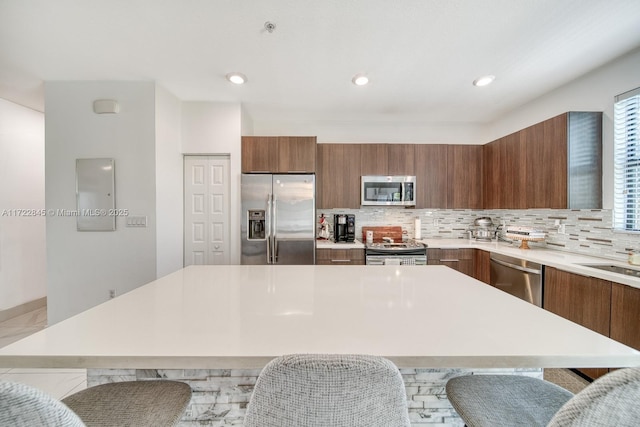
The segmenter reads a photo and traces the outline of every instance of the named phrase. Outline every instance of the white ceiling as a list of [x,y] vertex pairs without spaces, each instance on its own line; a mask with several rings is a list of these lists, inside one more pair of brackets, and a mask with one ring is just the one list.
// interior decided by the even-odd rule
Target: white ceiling
[[[44,111],[43,81],[55,80],[153,80],[182,100],[241,102],[253,120],[311,120],[328,121],[371,120],[440,123],[484,123],[640,46],[640,0],[146,0],[0,0],[0,97]],[[239,87],[226,82],[224,75],[237,70],[248,76],[248,83]],[[497,75],[494,85],[476,89],[470,82],[484,74]],[[357,73],[366,73],[372,82],[366,87],[355,87],[350,80]],[[273,34],[263,29],[266,20],[277,25]]]

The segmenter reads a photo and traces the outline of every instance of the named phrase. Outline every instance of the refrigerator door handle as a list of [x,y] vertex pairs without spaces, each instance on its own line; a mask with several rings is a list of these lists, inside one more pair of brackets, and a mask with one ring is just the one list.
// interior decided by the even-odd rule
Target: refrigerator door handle
[[266,264],[272,264],[271,238],[271,231],[272,227],[271,226],[272,204],[272,194],[268,194],[267,205],[267,209],[266,228],[267,226],[266,235],[266,253],[267,259]]
[[273,225],[273,254],[272,256],[273,260],[272,264],[277,264],[278,260],[278,252],[277,229],[277,201],[274,193],[272,196],[273,201],[272,203]]

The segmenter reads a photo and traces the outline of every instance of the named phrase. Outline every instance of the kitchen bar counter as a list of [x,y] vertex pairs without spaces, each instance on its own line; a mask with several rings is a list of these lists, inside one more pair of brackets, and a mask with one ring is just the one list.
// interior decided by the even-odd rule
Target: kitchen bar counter
[[275,356],[290,353],[364,353],[386,356],[400,367],[456,368],[583,367],[640,366],[639,352],[518,299],[444,266],[201,266],[190,266],[102,304],[1,349],[0,367],[88,368],[204,369],[261,368]]

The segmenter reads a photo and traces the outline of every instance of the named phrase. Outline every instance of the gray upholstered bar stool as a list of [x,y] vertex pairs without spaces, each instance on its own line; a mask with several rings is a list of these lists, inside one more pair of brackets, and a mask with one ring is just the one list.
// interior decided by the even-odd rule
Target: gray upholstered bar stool
[[586,426],[602,426],[635,427],[640,424],[640,368],[629,368],[614,371],[600,378],[575,395],[559,386],[540,379],[513,375],[472,375],[453,378],[447,382],[446,391],[450,402],[468,427],[478,427],[547,426],[551,427]]
[[9,382],[0,382],[0,426],[36,426],[69,427],[98,426],[102,427],[131,426],[139,427],[174,426],[179,422],[191,398],[191,389],[187,384],[174,381],[157,380],[159,381],[143,381],[110,383],[89,388],[66,398],[62,402],[33,387],[24,384]]
[[163,380],[152,380],[148,381],[133,381],[110,383],[90,387],[61,400],[89,427],[96,426],[123,426],[148,427],[175,426],[180,420],[190,401],[192,393],[189,385],[183,382]]
[[399,427],[410,427],[404,384],[398,368],[390,361],[382,357],[365,355],[298,354],[278,357],[265,366],[258,378],[247,409],[245,427]]

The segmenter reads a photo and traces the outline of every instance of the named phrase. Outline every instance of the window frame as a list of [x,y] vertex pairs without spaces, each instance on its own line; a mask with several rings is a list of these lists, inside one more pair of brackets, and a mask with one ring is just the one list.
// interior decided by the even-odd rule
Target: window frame
[[615,96],[614,101],[613,123],[614,127],[614,150],[613,155],[614,159],[614,188],[613,227],[614,231],[633,233],[640,233],[640,87]]

